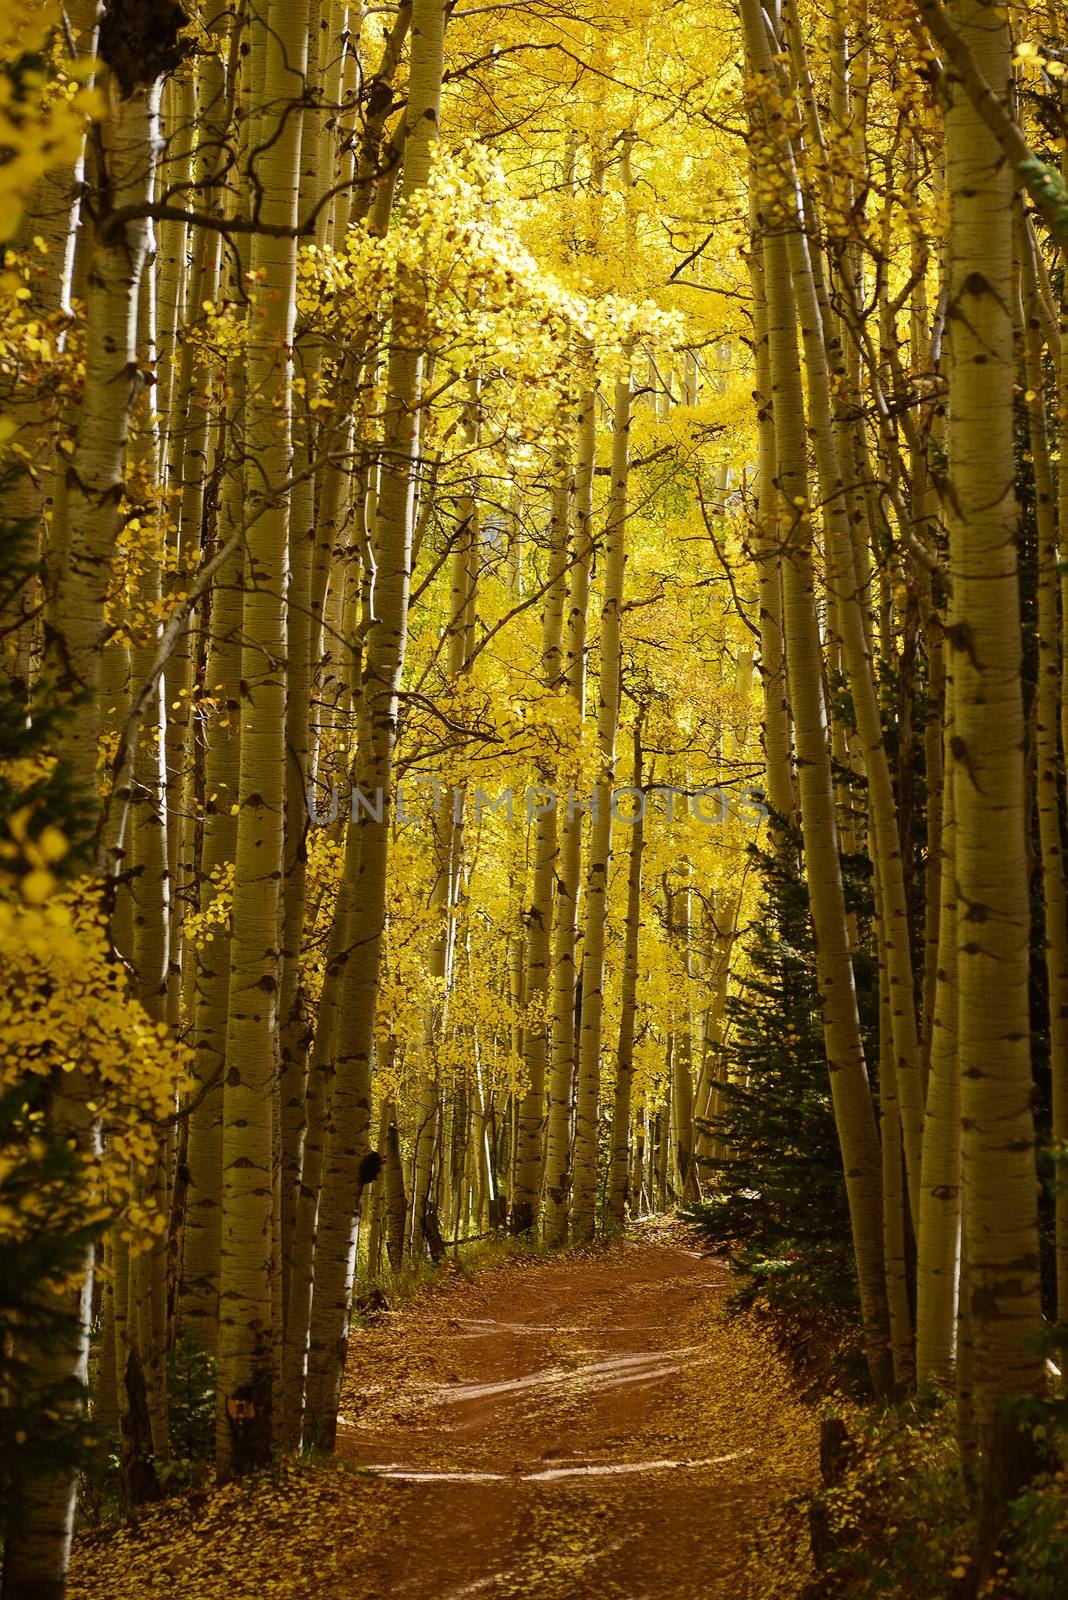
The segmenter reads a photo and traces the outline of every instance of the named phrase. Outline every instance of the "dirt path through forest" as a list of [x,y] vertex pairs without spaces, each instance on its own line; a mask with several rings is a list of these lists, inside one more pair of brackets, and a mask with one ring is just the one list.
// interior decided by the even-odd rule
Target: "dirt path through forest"
[[818,1451],[816,1419],[796,1402],[779,1359],[746,1323],[722,1319],[726,1269],[683,1233],[654,1229],[610,1248],[553,1258],[509,1260],[467,1278],[447,1269],[435,1287],[400,1311],[380,1313],[352,1333],[336,1467],[288,1467],[270,1487],[233,1485],[186,1508],[154,1507],[136,1527],[82,1539],[71,1588],[78,1600],[116,1595],[339,1600],[760,1600],[785,1592],[780,1576],[745,1561],[750,1540],[788,1496],[813,1482]]
[[625,1242],[610,1251],[575,1259],[538,1261],[484,1273],[437,1305],[429,1301],[406,1315],[382,1319],[355,1339],[338,1448],[347,1459],[413,1490],[412,1536],[387,1550],[375,1594],[403,1600],[465,1600],[475,1596],[647,1600],[737,1599],[742,1594],[746,1538],[784,1495],[805,1486],[816,1455],[815,1424],[790,1396],[782,1369],[753,1334],[720,1319],[727,1278],[724,1264],[678,1236]]

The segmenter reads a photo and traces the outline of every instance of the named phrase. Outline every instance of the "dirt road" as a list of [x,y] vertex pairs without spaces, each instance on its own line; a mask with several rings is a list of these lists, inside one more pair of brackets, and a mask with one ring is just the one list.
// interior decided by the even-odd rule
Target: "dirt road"
[[789,1559],[747,1561],[747,1548],[786,1498],[814,1482],[818,1450],[816,1419],[796,1402],[779,1360],[746,1324],[722,1319],[726,1270],[683,1234],[651,1229],[648,1235],[580,1256],[511,1260],[467,1278],[446,1270],[434,1288],[398,1312],[380,1313],[352,1334],[336,1463],[287,1465],[269,1475],[148,1509],[135,1524],[86,1533],[78,1542],[70,1600],[181,1595],[183,1600],[541,1600],[764,1600],[792,1593]]
[[402,1600],[458,1600],[538,1596],[540,1600],[706,1600],[741,1597],[747,1536],[782,1498],[807,1484],[817,1451],[815,1422],[793,1401],[778,1363],[753,1335],[720,1319],[726,1270],[689,1242],[650,1240],[579,1260],[538,1262],[496,1270],[402,1317],[385,1319],[355,1338],[338,1448],[345,1458],[415,1492],[413,1535],[387,1551],[374,1595]]

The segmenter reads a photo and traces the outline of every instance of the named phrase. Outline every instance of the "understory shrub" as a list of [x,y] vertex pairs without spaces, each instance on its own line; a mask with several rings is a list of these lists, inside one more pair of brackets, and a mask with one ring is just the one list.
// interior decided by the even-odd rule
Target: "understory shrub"
[[1068,1471],[1064,1466],[1035,1480],[1012,1505],[1000,1545],[982,1579],[971,1565],[975,1539],[974,1505],[960,1467],[953,1400],[944,1396],[925,1403],[915,1399],[881,1410],[840,1407],[827,1415],[822,1427],[821,1464],[824,1486],[807,1502],[808,1530],[817,1575],[804,1592],[803,1600],[985,1600],[1065,1600],[1068,1595]]

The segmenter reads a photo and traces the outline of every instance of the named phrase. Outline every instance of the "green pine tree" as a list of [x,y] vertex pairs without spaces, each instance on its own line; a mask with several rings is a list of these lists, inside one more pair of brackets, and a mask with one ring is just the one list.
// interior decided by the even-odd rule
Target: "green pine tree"
[[[746,969],[728,1003],[728,1025],[720,1112],[707,1126],[720,1155],[702,1164],[711,1180],[712,1196],[690,1212],[717,1248],[723,1249],[744,1275],[734,1303],[745,1306],[760,1298],[779,1310],[803,1307],[853,1313],[858,1303],[850,1240],[849,1216],[824,1052],[807,890],[799,873],[799,838],[780,834],[781,844],[772,855],[758,851],[763,890],[761,912],[748,936]],[[855,958],[858,993],[867,1037],[871,1040],[877,1009],[877,973],[869,955]],[[847,895],[863,924],[871,913],[867,862],[847,859]]]

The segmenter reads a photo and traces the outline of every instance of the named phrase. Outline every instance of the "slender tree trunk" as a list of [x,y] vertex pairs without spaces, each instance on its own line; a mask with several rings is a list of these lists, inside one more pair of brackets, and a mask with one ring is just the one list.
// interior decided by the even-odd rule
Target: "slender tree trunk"
[[[674,1116],[673,1139],[681,1200],[686,1203],[698,1198],[694,1160],[695,1131],[694,1126],[694,1090],[692,1064],[690,994],[690,888],[688,880],[673,890],[664,880],[665,922],[670,944],[677,944],[681,955],[683,981],[676,998],[674,1014],[672,1061],[672,1103]],[[680,916],[675,909],[679,899],[682,907]]]
[[[950,264],[947,336],[950,395],[949,444],[950,482],[945,514],[950,537],[953,607],[948,637],[954,716],[951,750],[956,820],[960,1011],[959,1032],[970,1311],[974,1345],[974,1393],[982,1468],[984,1548],[991,1549],[1007,1503],[1036,1466],[1032,1434],[1008,1403],[1041,1392],[1039,1269],[1028,989],[1029,904],[1027,875],[1023,716],[1013,443],[1012,217],[1014,176],[961,86],[953,83],[946,120],[950,215]],[[996,95],[1005,95],[1009,77],[1009,25],[985,0],[951,0],[951,16]]]
[[[815,257],[792,199],[786,236],[805,356],[810,431],[817,465],[826,537],[826,582],[840,629],[843,664],[848,676],[867,781],[871,841],[878,865],[879,899],[878,934],[883,950],[894,1049],[885,1062],[892,1066],[914,1218],[917,1214],[923,1115],[923,1100],[904,861],[895,795],[885,743],[868,631],[861,606],[851,521],[852,489],[845,480],[839,458],[831,396],[828,347],[835,341],[832,318]],[[801,192],[795,171],[789,194]],[[789,144],[782,159],[793,167]]]
[[598,726],[597,731],[601,770],[595,785],[586,886],[586,911],[582,969],[582,1010],[579,1043],[571,1226],[574,1239],[581,1242],[593,1237],[596,1220],[597,1167],[605,937],[607,924],[608,878],[612,852],[613,793],[620,694],[622,617],[626,549],[631,387],[629,372],[615,383],[610,494],[607,511],[604,594],[601,624]]
[[[560,828],[560,850],[552,949],[553,1015],[546,1165],[545,1238],[549,1244],[562,1244],[567,1236],[571,1183],[571,1120],[576,1031],[575,1026],[576,978],[575,968],[581,864],[582,819],[569,800]],[[590,373],[580,396],[574,506],[575,530],[564,670],[564,685],[580,725],[584,717],[586,631],[592,547],[593,481],[596,457],[596,398]],[[582,358],[593,363],[589,351]]]
[[[230,978],[230,916],[224,916],[201,935],[189,956],[195,967],[192,1039],[194,1088],[188,1118],[187,1183],[177,1310],[177,1329],[213,1355],[217,1349],[222,1226],[223,1091]],[[229,889],[229,876],[236,854],[237,822],[233,812],[239,791],[241,642],[241,555],[237,553],[219,572],[212,592],[206,672],[217,710],[205,728],[204,782],[205,797],[197,904],[202,917]],[[226,542],[243,516],[243,470],[236,460],[226,467],[219,537]],[[233,415],[242,414],[243,381],[235,385]]]
[[788,825],[794,821],[796,801],[791,763],[791,729],[787,692],[782,590],[782,555],[776,511],[776,452],[765,284],[765,254],[760,237],[758,177],[751,164],[749,202],[751,246],[749,260],[754,326],[755,400],[757,412],[758,454],[755,515],[753,521],[754,554],[758,575],[760,646],[760,673],[763,696],[763,737],[768,799],[774,812]]
[[880,1118],[882,1145],[883,1209],[883,1231],[894,1382],[897,1393],[905,1393],[911,1385],[915,1369],[906,1239],[906,1202],[897,1073],[894,1068],[891,1010],[884,946],[880,953],[879,992]]
[[[15,1509],[18,1518],[5,1534],[3,1554],[3,1600],[64,1600],[75,1512],[75,1478],[70,1469],[36,1476],[24,1486]],[[35,1353],[33,1380],[41,1396],[64,1395],[58,1406],[61,1415],[76,1417],[82,1412],[87,1383],[92,1289],[91,1252],[87,1252],[79,1279],[56,1297],[48,1309],[60,1311],[62,1318],[46,1347]],[[57,1098],[50,1111],[56,1132],[73,1140],[85,1152],[93,1154],[97,1135],[83,1096]]]
[[634,1046],[641,925],[641,898],[646,796],[643,789],[643,758],[642,741],[643,707],[637,716],[633,736],[633,782],[638,808],[633,819],[628,819],[631,827],[627,892],[626,927],[621,986],[621,1006],[612,1125],[611,1166],[608,1191],[607,1214],[613,1224],[621,1229],[625,1221],[628,1202],[633,1212],[640,1208],[640,1173],[635,1188],[628,1193]]
[[[1052,1087],[1052,1135],[1057,1142],[1068,1143],[1068,895],[1066,891],[1059,784],[1060,762],[1058,731],[1061,620],[1058,601],[1056,497],[1047,430],[1042,362],[1042,327],[1038,309],[1038,282],[1027,238],[1023,238],[1025,274],[1028,282],[1025,334],[1026,405],[1035,485],[1035,512],[1037,539],[1038,667],[1035,700],[1036,796],[1042,870]],[[1062,1182],[1055,1200],[1055,1240],[1057,1319],[1068,1323],[1068,1195]]]
[[[288,572],[288,492],[282,487],[292,472],[291,393],[296,247],[292,238],[253,234],[250,269],[260,294],[250,319],[246,416],[249,505],[256,516],[247,536],[244,571],[240,768],[224,1094],[222,1239],[218,1354],[217,1463],[223,1477],[266,1463],[271,1454],[274,1375],[281,1329],[274,1327],[276,1119],[280,961],[280,880],[284,868],[286,595]],[[300,118],[282,108],[302,102],[307,48],[307,1],[269,0],[266,17],[253,20],[250,38],[253,90],[262,71],[263,99],[260,123],[250,139],[249,161],[262,188],[261,215],[267,224],[295,225],[299,178]]]
[[[130,414],[137,391],[138,292],[150,242],[149,228],[135,210],[149,201],[158,142],[159,75],[163,65],[152,48],[130,76],[127,60],[106,79],[107,114],[95,134],[96,161],[90,183],[100,204],[89,286],[84,384],[74,450],[65,474],[70,517],[61,548],[49,552],[45,676],[74,714],[58,725],[54,742],[91,823],[100,814],[96,798],[97,741],[101,724],[99,688],[112,555],[116,537]],[[5,1600],[62,1600],[76,1503],[73,1472],[43,1474],[29,1485],[23,1498],[23,1524],[5,1539],[3,1583]],[[43,1395],[54,1385],[68,1387],[70,1410],[79,1411],[86,1378],[93,1274],[91,1252],[86,1252],[79,1281],[58,1297],[64,1325],[35,1364],[34,1380]],[[90,1109],[91,1087],[74,1073],[53,1099],[50,1118],[54,1132],[90,1156],[95,1151],[99,1133]],[[99,42],[99,53],[110,68],[123,53],[113,27]],[[174,46],[174,34],[164,29],[156,42],[165,56]],[[126,205],[135,207],[134,220],[114,220]]]
[[[418,287],[404,284],[392,309],[396,341],[390,351],[385,435],[374,552],[376,570],[373,617],[367,635],[364,687],[372,733],[359,757],[359,786],[365,794],[381,796],[382,820],[364,818],[354,925],[364,942],[346,970],[339,1011],[339,1052],[326,1141],[310,1332],[306,1436],[332,1443],[347,1340],[360,1171],[367,1149],[375,1007],[385,919],[390,797],[397,718],[397,697],[406,644],[419,408],[422,396],[423,356],[403,335],[419,318]],[[416,0],[413,10],[405,186],[410,196],[428,181],[432,148],[437,139],[442,77],[445,9],[443,0]]]
[[947,784],[944,792],[941,888],[937,974],[929,1060],[929,1079],[925,1114],[917,1273],[917,1380],[921,1393],[950,1385],[955,1368],[957,1309],[961,1236],[961,1154],[960,1083],[958,1052],[957,922],[955,820],[952,784]]
[[[533,880],[526,922],[525,1001],[534,1013],[524,1033],[525,1061],[529,1083],[519,1111],[518,1154],[511,1217],[512,1233],[524,1233],[535,1227],[541,1195],[546,1127],[546,1067],[548,1056],[548,1002],[550,991],[554,868],[557,860],[558,834],[555,798],[548,794],[536,814]],[[566,591],[569,497],[569,484],[566,463],[562,450],[556,461],[557,476],[553,494],[548,579],[542,622],[542,678],[547,692],[555,695],[561,671],[563,614]],[[541,780],[547,784],[550,774],[543,770]],[[542,1007],[545,1015],[538,1017],[536,1008]]]
[[[795,309],[783,217],[788,228],[797,224],[777,198],[774,180],[762,200],[773,416],[775,424],[788,683],[794,723],[805,862],[816,941],[818,979],[835,1118],[843,1154],[869,1370],[876,1394],[886,1393],[892,1381],[882,1238],[881,1150],[861,1039],[838,850],[812,561],[813,531],[806,470],[806,444]],[[741,0],[748,48],[766,86],[773,77],[763,14],[756,0]],[[753,113],[765,139],[775,142],[774,99],[754,86]]]
[[[137,210],[149,204],[159,140],[159,82],[139,82],[127,93],[119,76],[111,76],[108,89],[109,113],[94,139],[95,159],[90,184],[104,200],[89,271],[85,376],[74,447],[65,476],[67,523],[62,548],[53,547],[48,557],[45,673],[57,693],[79,709],[57,729],[61,754],[88,806],[95,790],[99,710],[99,675],[105,631],[105,604],[111,580],[111,560],[119,528],[119,505],[124,489],[126,443],[133,406],[141,386],[137,339],[140,287],[151,241],[151,228]],[[114,221],[113,213],[134,210],[133,220]]]

